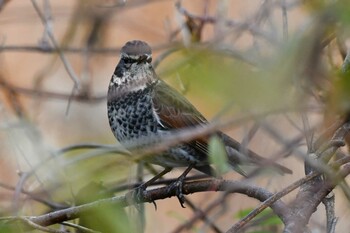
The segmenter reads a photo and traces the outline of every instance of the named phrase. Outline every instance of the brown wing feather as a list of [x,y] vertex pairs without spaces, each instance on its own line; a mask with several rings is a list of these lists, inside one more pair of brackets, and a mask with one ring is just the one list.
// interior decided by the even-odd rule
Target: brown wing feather
[[[153,98],[154,109],[159,118],[160,124],[166,130],[179,129],[208,123],[206,119],[201,114],[192,104],[175,90],[160,79],[154,87]],[[208,152],[208,137],[201,137],[188,143],[190,145],[203,156],[207,158]],[[218,133],[219,137],[223,140],[225,145],[228,145],[237,151],[241,151],[241,146],[238,142],[219,131]],[[266,160],[250,150],[247,150],[247,159],[258,164]],[[229,161],[232,166],[237,169],[238,172],[244,175],[244,173],[237,165],[239,159],[229,157]],[[272,164],[284,173],[292,173],[289,169],[275,163]]]
[[159,117],[162,124],[171,129],[176,129],[193,126],[200,124],[207,124],[207,120],[196,109],[193,105],[175,90],[159,79],[159,82],[154,86],[153,101],[154,106],[155,110]]
[[[161,125],[166,129],[172,130],[173,129],[179,129],[208,123],[204,116],[186,99],[175,90],[164,82],[160,80],[154,87],[153,99],[154,109],[159,118]],[[203,137],[195,140],[191,142],[189,142],[197,151],[202,153],[207,157],[208,149],[208,137]]]

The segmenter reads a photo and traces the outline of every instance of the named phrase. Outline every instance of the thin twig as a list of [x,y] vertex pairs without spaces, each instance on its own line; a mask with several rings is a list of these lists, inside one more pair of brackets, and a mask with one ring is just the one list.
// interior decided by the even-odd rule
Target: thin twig
[[103,232],[93,230],[82,226],[80,225],[69,222],[67,222],[65,221],[60,224],[68,226],[74,228],[75,228],[79,230],[79,232],[84,233],[84,232],[87,233],[101,233]]
[[213,221],[209,219],[208,214],[208,212],[202,210],[189,200],[186,197],[185,201],[186,205],[190,207],[194,212],[195,215],[199,215],[200,216],[199,218],[203,220],[203,222],[210,226],[210,227],[214,232],[218,233],[222,233],[222,231],[216,225]]
[[[244,22],[240,22],[232,20],[225,20],[225,25],[229,27],[234,27],[238,28],[242,30],[247,30],[251,33],[255,35],[263,38],[268,42],[276,45],[277,44],[279,43],[276,39],[258,28],[255,27],[248,23]],[[208,23],[215,24],[217,23],[217,19],[216,17],[208,16],[209,15],[201,16],[195,15],[189,12],[189,11],[182,7],[181,2],[182,1],[178,0],[175,5],[178,11],[182,14],[192,19],[202,21]]]
[[[27,195],[29,198],[39,202],[51,208],[56,209],[60,209],[67,208],[68,206],[63,204],[55,203],[48,200],[42,198],[38,195],[35,193],[27,191],[22,188],[20,191],[23,194]],[[16,189],[16,187],[0,182],[0,187],[5,189],[15,191]]]
[[334,224],[335,218],[336,220],[335,213],[335,196],[334,192],[331,192],[325,197],[323,201],[322,201],[325,206],[326,211],[327,223],[327,233],[329,233],[333,231],[331,230],[335,228]]
[[58,52],[62,62],[68,74],[74,83],[74,87],[79,90],[80,88],[80,83],[79,79],[75,73],[70,63],[63,52],[64,51],[59,50],[59,45],[54,35],[50,26],[35,0],[31,0],[33,6],[42,22],[46,29],[47,34],[49,37],[54,47]]
[[283,27],[282,25],[283,31],[283,39],[286,43],[288,40],[288,24],[287,7],[286,2],[285,0],[281,0],[281,5],[282,17]]
[[[312,173],[293,183],[285,188],[281,191],[268,198],[267,200],[262,203],[245,217],[243,218],[237,223],[230,228],[227,232],[228,233],[232,233],[237,232],[243,227],[250,221],[265,209],[268,207],[271,207],[272,204],[284,196],[288,194],[294,190],[302,185],[320,175],[318,174],[320,173]],[[287,215],[280,217],[283,222],[287,221],[286,220]],[[287,212],[290,210],[286,209],[285,211]]]

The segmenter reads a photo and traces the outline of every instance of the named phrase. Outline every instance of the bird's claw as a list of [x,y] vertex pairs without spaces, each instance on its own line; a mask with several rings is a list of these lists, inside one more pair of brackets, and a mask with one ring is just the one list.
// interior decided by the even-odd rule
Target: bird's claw
[[141,211],[141,208],[138,203],[140,203],[142,202],[144,198],[143,197],[143,193],[146,189],[147,187],[145,185],[141,184],[141,185],[135,188],[127,193],[126,196],[128,203],[129,203],[135,207],[138,211]]
[[[133,190],[131,192],[131,199],[132,199],[134,203],[136,208],[140,211],[140,208],[138,204],[136,203],[140,203],[144,201],[144,193],[142,193],[146,190],[147,186],[145,183],[140,185]],[[153,199],[152,202],[154,205],[156,211],[157,209],[157,205],[155,201]]]
[[143,193],[146,189],[147,188],[146,185],[142,184],[141,184],[132,191],[132,197],[134,201],[138,203],[143,201]]
[[175,194],[177,197],[182,208],[185,208],[184,204],[185,202],[185,198],[183,194],[183,179],[178,179],[178,180],[172,183],[168,186],[168,192],[173,192],[171,191],[175,190]]

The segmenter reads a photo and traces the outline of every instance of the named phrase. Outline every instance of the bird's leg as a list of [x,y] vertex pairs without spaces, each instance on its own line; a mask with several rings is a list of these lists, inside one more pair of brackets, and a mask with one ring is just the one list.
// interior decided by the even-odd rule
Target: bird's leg
[[154,177],[140,185],[140,186],[136,187],[144,190],[148,187],[148,186],[152,184],[159,179],[172,170],[172,168],[166,167],[164,170],[154,176]]
[[142,197],[143,190],[144,192],[148,186],[152,184],[166,174],[172,170],[172,168],[166,167],[164,170],[159,173],[149,180],[143,183],[137,187],[135,188],[133,197],[134,196],[136,200],[141,201]]
[[182,192],[184,180],[190,171],[191,171],[194,166],[194,164],[190,164],[186,169],[178,178],[175,182],[171,183],[168,187],[168,192],[171,192],[174,188],[177,197],[179,201],[181,206],[184,208],[186,207],[183,205],[185,202],[183,192]]

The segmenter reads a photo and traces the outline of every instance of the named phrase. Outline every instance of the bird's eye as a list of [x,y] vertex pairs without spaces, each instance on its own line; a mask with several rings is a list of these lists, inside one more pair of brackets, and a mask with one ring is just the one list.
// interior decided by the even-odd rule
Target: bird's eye
[[124,65],[128,70],[130,68],[133,62],[133,60],[129,58],[124,58]]
[[132,62],[132,60],[128,58],[125,58],[124,61],[124,63],[129,64],[133,63]]
[[151,63],[152,61],[152,57],[148,57],[150,58],[147,58],[146,62],[147,60],[147,63]]

